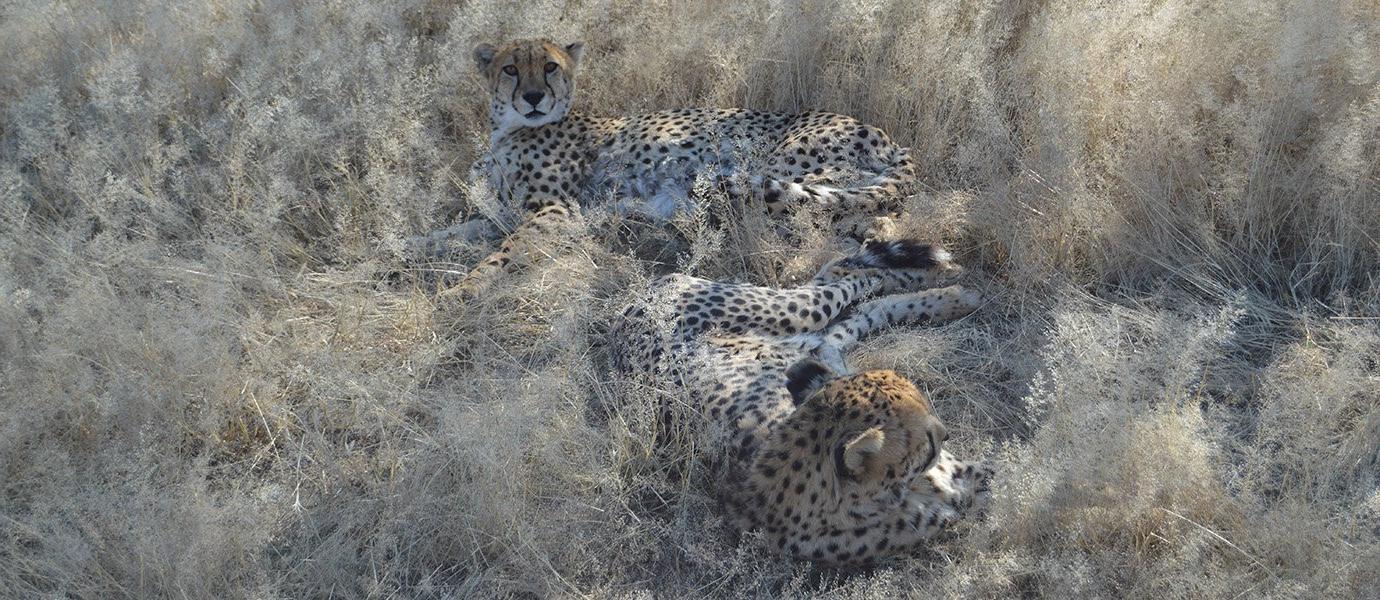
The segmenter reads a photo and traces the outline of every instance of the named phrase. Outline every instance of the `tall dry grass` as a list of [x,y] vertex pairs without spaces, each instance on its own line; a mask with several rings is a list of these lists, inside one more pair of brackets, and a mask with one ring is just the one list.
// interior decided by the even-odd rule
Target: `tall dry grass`
[[[0,597],[241,597],[736,596],[1375,597],[1380,591],[1380,11],[1372,2],[950,2],[309,2],[207,0],[187,2],[12,2],[0,5],[0,536]],[[931,394],[963,455],[990,457],[1000,469],[989,516],[919,555],[861,572],[822,572],[776,559],[727,525],[689,449],[657,447],[656,391],[609,374],[601,337],[623,300],[666,268],[774,284],[793,283],[842,249],[811,223],[797,223],[803,247],[783,242],[762,219],[689,216],[663,229],[598,218],[570,252],[508,281],[481,302],[460,306],[435,301],[432,285],[492,249],[492,240],[459,243],[424,268],[409,259],[408,238],[478,216],[507,217],[465,173],[486,139],[482,95],[467,58],[474,43],[530,35],[587,41],[579,104],[605,114],[695,105],[847,111],[885,128],[914,151],[921,179],[902,232],[947,243],[994,300],[970,319],[944,328],[894,331],[868,342],[852,359],[856,366],[898,368]]]

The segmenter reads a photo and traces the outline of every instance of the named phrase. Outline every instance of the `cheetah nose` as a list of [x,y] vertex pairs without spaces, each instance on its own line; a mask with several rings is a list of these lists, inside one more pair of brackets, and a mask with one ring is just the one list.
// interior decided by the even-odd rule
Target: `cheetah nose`
[[535,108],[538,103],[544,98],[544,92],[540,91],[529,91],[522,94],[523,99]]

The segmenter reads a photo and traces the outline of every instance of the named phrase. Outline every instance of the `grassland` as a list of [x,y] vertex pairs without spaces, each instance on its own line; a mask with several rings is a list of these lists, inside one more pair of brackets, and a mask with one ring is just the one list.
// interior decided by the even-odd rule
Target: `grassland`
[[[583,596],[1380,597],[1380,11],[1372,1],[1142,1],[572,2],[2,1],[0,9],[0,596],[8,598],[211,598]],[[830,572],[781,561],[730,528],[695,469],[695,450],[653,447],[652,396],[610,375],[601,339],[618,308],[647,280],[666,270],[787,285],[845,249],[812,222],[789,244],[752,216],[714,220],[702,211],[656,231],[607,218],[557,257],[504,282],[479,303],[438,302],[433,284],[493,249],[494,240],[452,244],[442,261],[417,263],[407,239],[472,218],[512,226],[512,216],[466,173],[487,140],[482,87],[468,58],[474,43],[535,35],[587,42],[578,104],[603,115],[693,105],[846,112],[883,127],[914,153],[921,182],[908,199],[902,234],[944,242],[992,302],[959,324],[883,334],[850,358],[856,368],[895,367],[929,392],[963,456],[987,456],[1000,470],[990,514],[921,554],[860,572]]]

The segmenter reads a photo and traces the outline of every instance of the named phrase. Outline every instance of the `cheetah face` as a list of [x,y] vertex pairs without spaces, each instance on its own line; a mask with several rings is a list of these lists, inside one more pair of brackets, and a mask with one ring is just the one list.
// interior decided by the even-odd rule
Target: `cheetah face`
[[750,478],[761,502],[756,516],[780,549],[793,556],[832,563],[856,563],[908,549],[926,537],[936,522],[931,470],[939,461],[947,432],[922,393],[913,384],[893,371],[880,370],[837,378],[820,362],[808,361],[790,369],[787,385],[799,407],[760,453]]
[[493,124],[498,130],[505,131],[526,127],[536,127],[562,120],[570,108],[574,92],[574,71],[583,51],[583,44],[576,42],[563,47],[543,39],[514,41],[497,48],[488,44],[481,44],[474,49],[474,57],[478,69],[486,78],[490,94],[490,114]]
[[892,371],[874,371],[857,375],[838,378],[821,386],[813,401],[832,407],[829,418],[818,423],[828,430],[828,423],[841,423],[832,446],[832,458],[839,485],[839,493],[851,511],[866,507],[879,514],[906,509],[913,484],[936,463],[948,434],[925,396],[909,381]]

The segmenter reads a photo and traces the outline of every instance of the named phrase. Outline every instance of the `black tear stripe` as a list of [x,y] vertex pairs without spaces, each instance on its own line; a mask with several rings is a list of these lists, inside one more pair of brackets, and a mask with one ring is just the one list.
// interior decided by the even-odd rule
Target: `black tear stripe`
[[[522,82],[521,69],[517,69],[518,73],[513,91],[510,95],[510,103],[516,110],[516,102],[517,96],[522,86]],[[514,54],[514,66],[519,62],[518,52],[526,52],[527,48],[521,48],[516,52]]]
[[928,430],[927,429],[926,434],[930,444],[929,449],[929,455],[925,464],[927,470],[933,466],[933,464],[937,457],[937,452],[935,440],[932,431]]
[[[546,73],[543,65],[543,82],[546,88],[546,92],[550,95],[553,101],[552,106],[552,110],[554,111],[556,102],[558,100],[549,79],[551,74],[560,70],[559,68],[551,73]],[[534,104],[533,108],[535,111],[536,107]]]
[[848,478],[852,475],[847,471],[844,455],[844,449],[842,445],[835,448],[834,454],[836,474],[840,479]]

